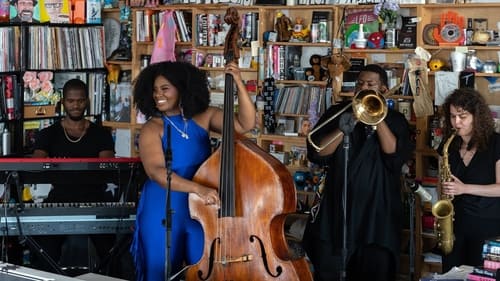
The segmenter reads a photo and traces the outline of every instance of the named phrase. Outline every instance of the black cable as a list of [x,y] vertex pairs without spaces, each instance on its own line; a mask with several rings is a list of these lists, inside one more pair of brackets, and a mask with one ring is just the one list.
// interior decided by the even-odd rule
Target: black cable
[[172,220],[171,200],[171,186],[172,164],[171,136],[171,129],[170,125],[167,125],[167,144],[165,153],[165,157],[167,173],[167,180],[166,203],[166,215],[165,222],[166,232],[165,263],[165,280],[170,280],[171,272],[170,249],[171,238]]
[[8,173],[5,181],[4,184],[5,187],[4,190],[3,200],[4,208],[3,207],[5,221],[4,222],[4,227],[0,229],[1,229],[3,234],[2,237],[1,251],[0,260],[5,260],[6,263],[10,262],[9,261],[8,254],[8,250],[5,244],[5,238],[9,236],[8,219],[8,201],[6,201],[7,198],[10,193],[9,182],[10,179],[12,175],[12,173]]

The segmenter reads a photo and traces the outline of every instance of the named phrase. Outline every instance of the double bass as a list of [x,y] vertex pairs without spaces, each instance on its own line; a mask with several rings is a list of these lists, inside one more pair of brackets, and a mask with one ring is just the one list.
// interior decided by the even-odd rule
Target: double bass
[[[214,205],[205,205],[201,197],[189,195],[189,205],[191,217],[200,222],[204,231],[204,242],[203,255],[199,262],[189,267],[186,273],[186,280],[247,281],[280,280],[287,281],[299,280],[304,281],[313,280],[308,264],[304,258],[291,259],[284,233],[284,224],[287,214],[294,212],[296,207],[296,194],[292,177],[284,165],[250,140],[239,136],[235,137],[233,121],[234,116],[233,101],[233,78],[230,73],[225,75],[224,119],[221,145],[201,166],[192,180],[204,185],[218,190],[220,201],[220,208]],[[229,7],[224,19],[231,27],[226,37],[224,55],[227,62],[239,59],[238,45],[240,20],[235,7]]]

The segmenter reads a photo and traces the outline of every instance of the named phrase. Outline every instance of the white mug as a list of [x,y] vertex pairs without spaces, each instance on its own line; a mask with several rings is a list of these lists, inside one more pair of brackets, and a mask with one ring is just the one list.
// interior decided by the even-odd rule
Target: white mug
[[465,69],[466,59],[466,53],[454,51],[450,53],[450,57],[452,66],[452,70],[455,72],[460,72],[464,70]]

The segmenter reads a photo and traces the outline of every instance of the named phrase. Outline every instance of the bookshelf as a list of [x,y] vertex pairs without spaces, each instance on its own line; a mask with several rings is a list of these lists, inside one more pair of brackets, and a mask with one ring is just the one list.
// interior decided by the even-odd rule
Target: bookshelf
[[[349,37],[361,15],[365,15],[374,9],[372,5],[306,5],[284,6],[268,5],[238,6],[240,15],[249,16],[250,32],[244,33],[246,38],[258,38],[258,44],[243,45],[242,56],[249,58],[243,63],[244,80],[252,81],[251,93],[257,96],[262,93],[262,83],[264,79],[271,76],[275,78],[276,87],[285,93],[298,89],[317,89],[324,100],[324,108],[328,107],[330,96],[340,99],[352,96],[353,92],[341,91],[337,95],[326,91],[329,85],[320,75],[318,79],[308,80],[305,73],[308,68],[313,68],[310,61],[312,55],[320,55],[323,59],[339,49],[333,39],[339,37],[342,31],[346,33],[347,39],[343,50],[346,57],[365,61],[367,63],[385,63],[388,70],[398,69],[394,73],[395,82],[402,81],[403,75],[399,68],[414,52],[413,45],[406,45],[407,49],[356,49],[349,46],[353,38]],[[228,5],[223,4],[177,4],[151,8],[139,7],[133,8],[131,12],[131,59],[127,61],[108,60],[108,63],[120,65],[122,69],[130,70],[132,80],[140,73],[144,56],[152,54],[155,27],[152,23],[151,35],[140,40],[136,38],[143,33],[137,30],[138,15],[152,15],[167,11],[182,12],[187,30],[192,29],[189,38],[184,34],[177,35],[179,39],[175,46],[178,59],[184,59],[208,71],[213,84],[213,99],[217,100],[223,88],[217,81],[223,70],[220,60],[223,48],[216,40],[209,41],[207,33],[199,26],[209,22],[209,15],[223,15]],[[464,4],[401,4],[400,14],[405,17],[416,17],[420,20],[414,30],[408,29],[404,36],[415,36],[415,46],[420,46],[432,53],[432,58],[437,58],[446,62],[456,46],[442,46],[430,44],[425,37],[426,27],[431,24],[438,24],[442,13],[452,10],[467,18],[480,14],[492,24],[497,22],[496,15],[500,9],[500,3],[468,3]],[[417,179],[426,180],[433,177],[429,173],[438,155],[429,146],[431,116],[416,118],[413,114],[410,118],[410,123],[415,136],[416,149],[414,155],[414,173]],[[415,228],[416,255],[415,264],[416,278],[430,271],[439,271],[440,264],[424,262],[423,253],[433,248],[435,244],[435,236],[422,230],[422,218],[430,209],[425,204],[422,208],[417,208]],[[248,135],[269,152],[269,147],[277,146],[285,151],[289,151],[295,146],[305,146],[305,138],[301,136],[267,133],[263,121],[264,111],[259,111],[260,126]],[[138,152],[133,144],[141,126],[136,117],[137,113],[131,108],[130,122],[103,122],[109,127],[132,131],[129,136],[130,154],[136,156]],[[288,23],[293,31],[289,36],[296,40],[282,42],[269,40],[266,44],[262,39],[271,35],[270,31],[276,30],[276,19],[280,14],[289,17]],[[302,40],[302,32],[314,21],[326,22],[327,40],[319,39],[313,43],[309,39]],[[466,46],[475,51],[478,57],[483,60],[491,59],[498,61],[499,46]],[[294,131],[298,131],[302,120],[310,118],[309,114],[290,111],[277,112],[276,119],[294,120]],[[498,79],[499,73],[479,73],[475,74],[475,86],[479,89],[490,89],[490,81]],[[281,65],[273,60],[272,52],[274,48],[279,56],[280,50],[297,50],[300,54],[300,62],[295,61],[295,54]],[[434,84],[437,74],[431,70],[428,74],[431,97],[435,98]],[[485,94],[486,99],[490,105],[500,105],[499,95]],[[413,96],[395,95],[390,99],[397,102],[413,102]],[[110,14],[119,14],[119,9],[104,10],[104,18]],[[288,167],[291,173],[307,167],[292,165]],[[401,264],[406,264],[407,257],[402,257]],[[293,28],[301,23],[303,28]],[[417,206],[422,206],[417,198]],[[408,231],[402,234],[408,237]]]
[[64,82],[71,78],[80,78],[86,82],[89,88],[91,104],[87,112],[88,117],[99,121],[103,107],[105,79],[104,58],[103,52],[104,46],[103,34],[104,30],[102,25],[88,24],[77,25],[67,24],[35,23],[10,23],[0,27],[0,35],[8,50],[2,58],[0,69],[2,99],[0,111],[0,120],[2,132],[6,127],[12,134],[11,147],[3,152],[3,156],[21,156],[31,153],[31,146],[36,132],[47,126],[55,119],[59,117],[62,109],[58,105]]
[[106,35],[106,51],[107,84],[108,102],[106,105],[106,111],[103,117],[103,125],[111,129],[115,140],[115,152],[117,156],[128,157],[135,157],[139,155],[136,152],[136,139],[140,125],[136,125],[136,114],[135,109],[132,105],[133,100],[131,96],[132,90],[132,40],[131,36],[132,28],[132,19],[130,7],[126,6],[124,1],[119,1],[118,7],[110,7],[102,9],[102,17]]

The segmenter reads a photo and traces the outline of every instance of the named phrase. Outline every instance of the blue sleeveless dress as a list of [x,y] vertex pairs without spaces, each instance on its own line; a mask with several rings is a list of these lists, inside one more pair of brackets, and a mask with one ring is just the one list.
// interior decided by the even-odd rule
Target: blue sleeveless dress
[[[155,182],[148,179],[144,185],[138,205],[134,236],[130,251],[133,255],[136,268],[136,280],[160,281],[164,280],[165,270],[166,229],[162,222],[165,218],[166,212],[166,190]],[[171,271],[171,276],[180,271],[185,263],[190,264],[196,263],[202,257],[204,235],[201,225],[196,221],[190,218],[188,203],[188,193],[171,191],[172,224],[170,245]],[[170,123],[167,119],[163,116],[164,130],[162,141],[164,151],[166,150],[167,138],[167,126],[170,125],[171,129],[172,169],[175,173],[187,179],[192,179],[199,166],[211,155],[210,139],[207,131],[192,120],[188,120],[187,132],[189,139],[182,138],[180,133]],[[184,129],[184,122],[181,115],[169,117],[178,129]]]

